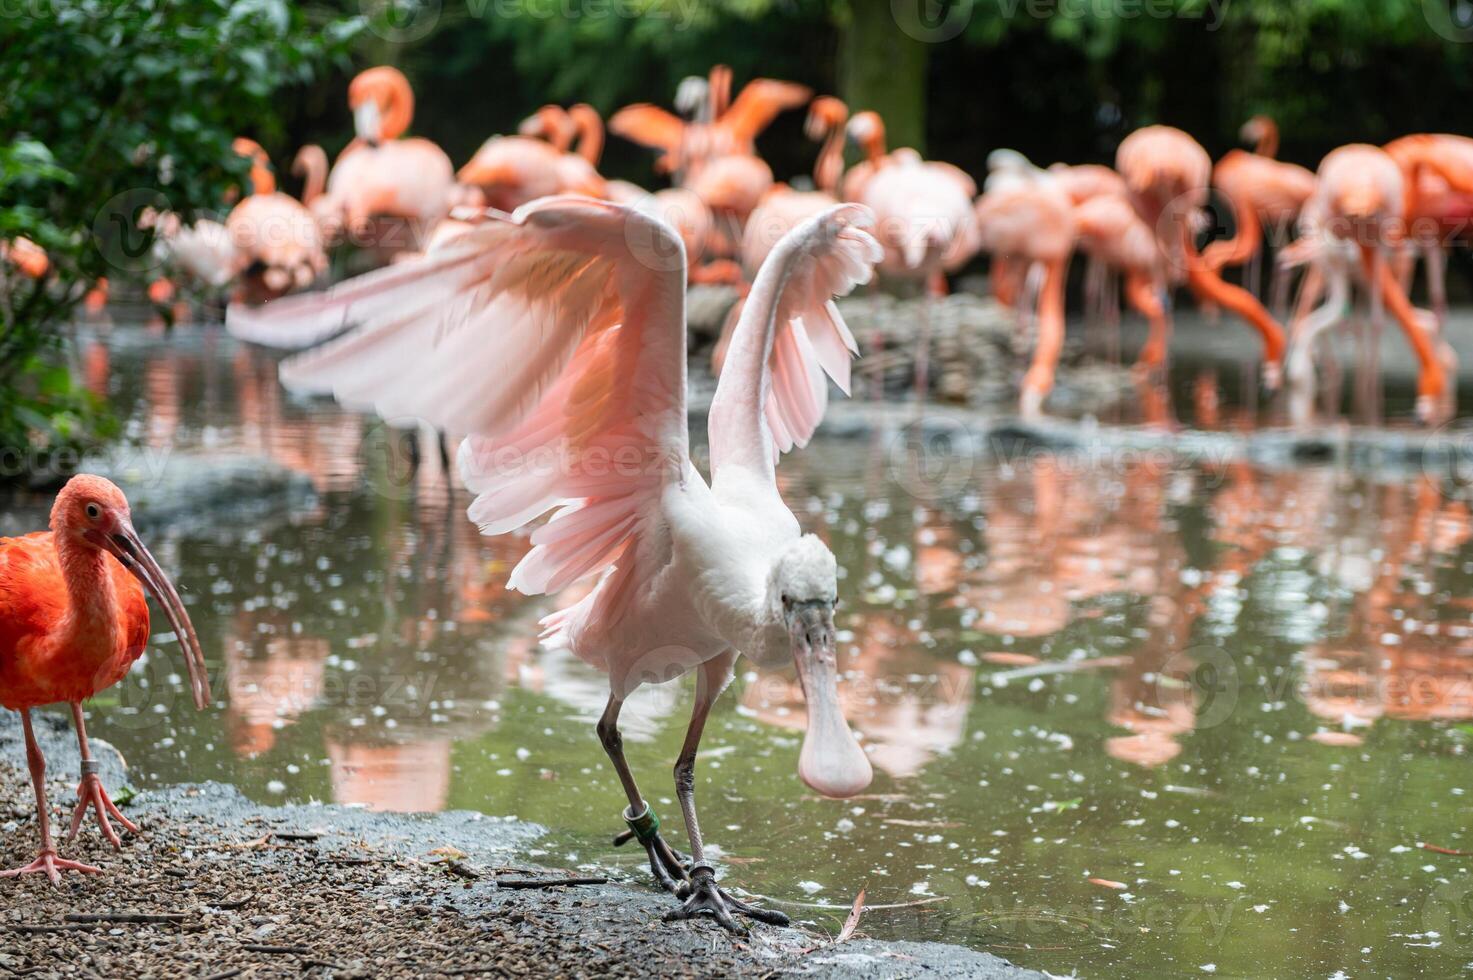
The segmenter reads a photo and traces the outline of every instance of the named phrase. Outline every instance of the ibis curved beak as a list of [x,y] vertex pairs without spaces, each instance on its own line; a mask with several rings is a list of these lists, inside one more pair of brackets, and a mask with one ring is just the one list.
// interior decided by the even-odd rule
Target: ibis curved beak
[[210,686],[203,653],[198,638],[180,597],[171,581],[138,536],[130,522],[122,520],[111,535],[94,529],[85,533],[88,539],[111,554],[141,582],[162,608],[174,631],[182,650],[196,708],[202,710],[211,703]]
[[840,798],[853,796],[869,785],[873,776],[871,765],[847,725],[837,696],[837,668],[834,641],[833,605],[830,601],[794,602],[786,612],[796,666],[807,704],[807,728],[799,759],[799,776],[809,786],[825,796]]

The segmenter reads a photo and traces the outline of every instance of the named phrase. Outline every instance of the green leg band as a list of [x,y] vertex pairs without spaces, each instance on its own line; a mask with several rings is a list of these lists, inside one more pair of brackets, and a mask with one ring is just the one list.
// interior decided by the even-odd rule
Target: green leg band
[[631,808],[626,808],[622,815],[627,825],[641,843],[647,845],[656,839],[659,835],[660,821],[646,800],[644,812],[637,816],[631,815]]

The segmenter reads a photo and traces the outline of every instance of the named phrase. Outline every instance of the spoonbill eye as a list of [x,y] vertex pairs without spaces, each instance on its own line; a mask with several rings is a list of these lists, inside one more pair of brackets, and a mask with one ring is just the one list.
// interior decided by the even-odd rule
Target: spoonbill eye
[[101,518],[102,511],[100,505],[94,502],[89,502],[85,508],[85,513],[89,520],[95,521]]

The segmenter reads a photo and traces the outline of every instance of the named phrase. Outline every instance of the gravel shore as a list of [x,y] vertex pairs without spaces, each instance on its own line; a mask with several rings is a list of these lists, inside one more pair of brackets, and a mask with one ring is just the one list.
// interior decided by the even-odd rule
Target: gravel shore
[[[639,882],[528,888],[507,887],[507,882],[565,876],[517,858],[544,830],[533,824],[463,812],[428,815],[389,815],[336,806],[260,807],[222,784],[201,784],[139,794],[123,810],[143,829],[114,852],[90,822],[63,856],[103,866],[103,876],[67,874],[60,889],[38,876],[0,881],[0,971],[19,976],[257,978],[273,977],[570,976],[745,976],[1042,978],[987,954],[942,944],[878,942],[858,936],[842,944],[802,929],[756,926],[747,937],[732,937],[711,922],[662,923],[671,900]],[[33,804],[17,716],[6,711],[0,721],[0,818],[4,832],[4,867],[29,862],[36,845]],[[38,712],[34,720],[45,751],[54,825],[66,826],[77,778],[76,747],[65,716]],[[106,786],[116,791],[127,783],[123,762],[114,750],[94,738]]]

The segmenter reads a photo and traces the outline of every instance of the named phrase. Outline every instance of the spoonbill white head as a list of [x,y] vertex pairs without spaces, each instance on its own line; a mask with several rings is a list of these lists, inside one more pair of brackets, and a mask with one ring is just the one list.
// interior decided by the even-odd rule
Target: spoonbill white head
[[790,637],[792,653],[807,705],[807,728],[799,760],[799,778],[826,797],[849,797],[861,791],[872,781],[872,767],[847,725],[838,700],[834,616],[837,588],[836,558],[823,542],[813,534],[802,536],[782,553],[773,568],[769,583],[769,599]]

